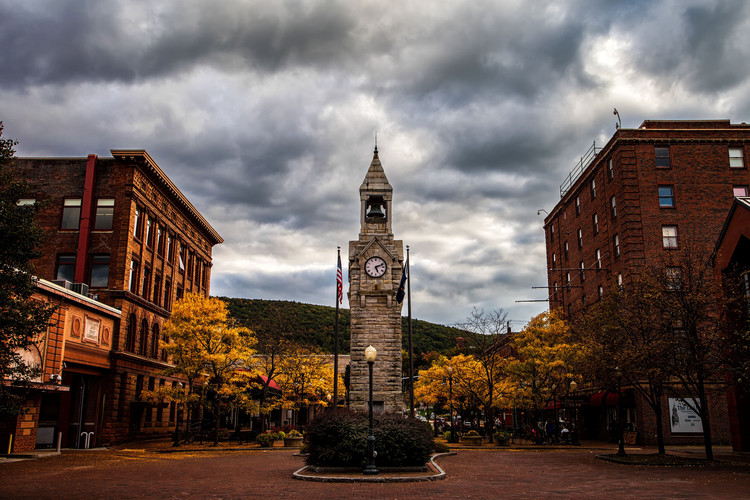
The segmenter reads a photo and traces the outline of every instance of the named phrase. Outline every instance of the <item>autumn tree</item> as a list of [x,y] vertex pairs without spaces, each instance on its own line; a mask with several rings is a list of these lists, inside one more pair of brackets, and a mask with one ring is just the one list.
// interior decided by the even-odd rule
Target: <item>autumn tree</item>
[[505,378],[506,353],[503,348],[508,339],[508,324],[507,313],[500,309],[485,312],[484,310],[475,307],[468,319],[453,326],[465,331],[465,353],[471,355],[481,365],[481,376],[483,384],[487,391],[486,399],[484,401],[485,427],[491,443],[493,439],[494,415],[494,403],[499,395],[495,392],[501,380]]
[[326,358],[313,349],[293,344],[279,360],[278,374],[275,380],[282,392],[282,399],[280,403],[281,409],[291,409],[299,416],[299,409],[313,405],[328,406],[328,395],[332,398],[333,382],[333,368]]
[[225,303],[218,299],[206,297],[199,294],[187,294],[181,299],[175,302],[171,316],[164,326],[164,333],[171,340],[163,345],[174,365],[174,373],[183,374],[188,380],[192,391],[192,382],[198,378],[204,379],[204,393],[210,394],[216,418],[214,443],[218,445],[218,433],[221,411],[221,397],[232,391],[231,385],[234,372],[248,367],[253,353],[254,340],[249,329],[234,326],[228,319],[228,313]]
[[660,299],[664,291],[654,284],[655,274],[651,271],[632,275],[626,287],[613,286],[601,300],[587,309],[573,329],[577,341],[585,345],[588,356],[583,367],[584,374],[588,380],[595,380],[606,387],[615,388],[617,371],[625,382],[639,392],[654,413],[656,424],[658,454],[665,454],[662,409],[662,400],[670,375],[671,357],[675,346],[671,321],[664,313]]
[[545,409],[548,404],[567,392],[570,382],[580,380],[581,363],[586,354],[583,345],[577,342],[571,333],[570,327],[560,311],[543,312],[535,317],[518,333],[514,335],[510,343],[513,355],[506,366],[510,381],[513,385],[514,397],[518,405],[540,413]]
[[28,381],[38,373],[38,368],[24,361],[23,353],[43,337],[54,308],[46,303],[31,299],[36,289],[36,280],[31,260],[41,256],[39,249],[44,237],[44,231],[35,224],[34,219],[39,207],[38,203],[26,204],[19,202],[29,196],[29,189],[25,182],[16,178],[12,171],[16,141],[2,137],[3,125],[0,121],[0,380],[9,382],[0,384],[0,418],[16,415],[22,410],[23,397],[28,387]]
[[279,406],[279,402],[271,399],[269,389],[271,382],[275,380],[279,372],[282,357],[294,350],[293,333],[289,328],[289,323],[283,316],[279,309],[271,308],[266,315],[253,319],[251,327],[255,337],[258,354],[252,361],[252,370],[260,376],[259,383],[260,395],[258,403],[261,416],[261,432],[266,429],[267,419],[271,412]]

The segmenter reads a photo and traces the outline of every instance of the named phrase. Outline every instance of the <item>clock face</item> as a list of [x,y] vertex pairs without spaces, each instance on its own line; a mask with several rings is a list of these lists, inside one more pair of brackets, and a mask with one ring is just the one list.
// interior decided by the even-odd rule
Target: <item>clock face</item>
[[365,270],[368,275],[372,277],[377,278],[381,277],[385,274],[387,266],[385,261],[380,257],[375,256],[367,260],[365,264]]

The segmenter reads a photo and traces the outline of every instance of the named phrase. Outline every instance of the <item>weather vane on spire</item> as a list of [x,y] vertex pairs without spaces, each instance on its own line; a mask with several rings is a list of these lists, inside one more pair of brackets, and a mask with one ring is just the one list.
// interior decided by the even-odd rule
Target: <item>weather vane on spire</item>
[[375,131],[375,144],[374,153],[376,153],[378,152],[377,145],[377,131]]

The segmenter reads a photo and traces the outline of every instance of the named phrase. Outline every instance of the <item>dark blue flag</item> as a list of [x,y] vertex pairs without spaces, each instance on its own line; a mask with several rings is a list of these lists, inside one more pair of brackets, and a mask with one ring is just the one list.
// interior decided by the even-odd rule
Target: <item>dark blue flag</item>
[[405,294],[405,288],[407,277],[406,270],[407,272],[408,263],[403,268],[402,276],[398,290],[396,296],[397,302],[400,303],[403,301]]

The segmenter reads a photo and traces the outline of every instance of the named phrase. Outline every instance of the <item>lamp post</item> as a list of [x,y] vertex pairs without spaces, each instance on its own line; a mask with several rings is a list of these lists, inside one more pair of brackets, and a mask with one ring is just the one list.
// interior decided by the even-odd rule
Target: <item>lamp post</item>
[[626,454],[624,447],[624,425],[622,413],[622,394],[621,390],[622,376],[622,372],[617,366],[614,373],[617,383],[617,401],[618,441],[618,447],[617,456],[625,456]]
[[363,471],[363,474],[368,475],[377,475],[379,472],[374,463],[375,455],[375,439],[373,431],[373,367],[377,354],[377,350],[371,345],[365,349],[365,358],[369,367],[369,434],[367,440],[367,449],[366,466]]
[[448,365],[447,369],[448,373],[449,385],[449,390],[450,424],[451,431],[450,440],[451,443],[457,443],[454,425],[453,411],[452,390],[452,377],[453,367]]
[[574,379],[570,384],[570,391],[572,395],[573,409],[573,428],[571,431],[571,444],[575,445],[579,445],[578,438],[578,424],[577,406],[576,393],[578,384]]

